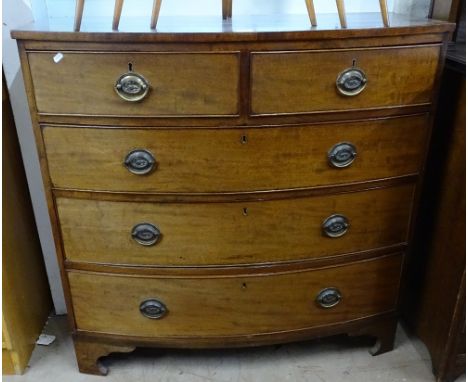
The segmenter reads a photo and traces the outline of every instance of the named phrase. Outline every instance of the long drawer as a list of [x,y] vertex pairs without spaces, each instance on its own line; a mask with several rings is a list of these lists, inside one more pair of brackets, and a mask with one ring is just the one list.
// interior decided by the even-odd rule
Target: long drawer
[[276,332],[284,330],[296,330],[334,323],[340,323],[394,310],[396,305],[401,266],[401,255],[393,255],[382,258],[329,268],[270,275],[255,275],[232,277],[150,277],[144,278],[126,275],[96,274],[72,271],[68,273],[75,317],[78,330],[147,337],[182,336],[226,336]]
[[258,202],[204,203],[161,203],[117,202],[66,198],[60,197],[56,200],[66,259],[78,262],[141,265],[186,266],[226,265],[266,263],[328,256],[406,243],[414,188],[413,184],[344,194]]
[[279,114],[323,112],[358,109],[381,108],[430,103],[440,54],[440,45],[340,50],[310,51],[256,52],[251,54],[251,84],[251,114]]
[[[428,133],[426,115],[334,124],[254,128],[212,129],[114,129],[44,126],[43,133],[51,179],[54,187],[81,189],[144,192],[225,192],[284,189],[317,186],[369,180],[417,173],[420,169]],[[145,156],[152,156],[154,164],[147,160],[148,173],[138,175],[138,157],[143,171],[145,164]],[[124,164],[133,155],[135,159]]]
[[[142,53],[51,51],[53,52],[29,52],[28,56],[34,88],[38,113],[57,114],[135,116],[179,116],[202,115],[237,115],[239,111],[239,52],[215,53],[160,53],[150,52]],[[121,93],[124,97],[131,98],[144,96],[143,81],[147,83],[147,93],[140,102],[132,102],[121,98],[114,89],[119,85],[129,94]]]

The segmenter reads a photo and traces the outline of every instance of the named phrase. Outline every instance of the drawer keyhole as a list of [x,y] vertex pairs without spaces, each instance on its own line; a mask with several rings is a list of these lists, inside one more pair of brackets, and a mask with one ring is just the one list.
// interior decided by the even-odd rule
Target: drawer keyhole
[[133,70],[133,63],[131,62],[128,63],[128,68],[129,72],[132,72]]
[[244,216],[248,216],[248,208],[244,207],[243,210],[243,214]]
[[246,135],[242,135],[241,139],[241,143],[244,144],[248,143],[248,139]]

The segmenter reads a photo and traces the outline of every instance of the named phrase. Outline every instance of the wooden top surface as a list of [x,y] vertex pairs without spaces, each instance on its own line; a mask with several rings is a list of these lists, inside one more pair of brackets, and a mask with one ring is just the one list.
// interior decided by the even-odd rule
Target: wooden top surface
[[150,17],[126,18],[122,16],[119,31],[112,31],[112,18],[83,18],[81,32],[73,32],[73,14],[61,21],[50,22],[46,20],[37,21],[11,33],[13,38],[23,40],[76,41],[113,42],[204,42],[231,41],[273,41],[279,39],[306,40],[335,38],[396,36],[411,34],[440,33],[453,31],[455,24],[427,19],[414,20],[400,14],[390,14],[390,27],[384,27],[380,13],[351,13],[347,14],[348,28],[341,28],[337,14],[318,14],[318,26],[312,28],[306,14],[301,14],[234,16],[232,20],[223,22],[221,15],[206,17],[200,16],[160,17],[156,31],[150,29]]

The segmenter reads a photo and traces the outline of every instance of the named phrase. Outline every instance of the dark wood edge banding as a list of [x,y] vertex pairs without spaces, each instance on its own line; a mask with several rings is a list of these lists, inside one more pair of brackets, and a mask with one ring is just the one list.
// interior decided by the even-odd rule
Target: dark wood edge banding
[[375,334],[371,331],[367,332],[364,328],[369,328],[378,323],[397,319],[397,313],[393,310],[357,319],[330,324],[298,329],[273,332],[231,336],[198,336],[144,337],[128,336],[82,330],[78,330],[73,334],[74,338],[82,338],[93,339],[114,344],[132,344],[143,347],[186,348],[212,348],[243,347],[302,341],[314,338],[323,337],[338,334],[360,335]]
[[396,46],[367,47],[340,48],[328,49],[322,49],[288,50],[262,51],[251,51],[250,54],[251,56],[260,55],[273,55],[282,54],[313,53],[330,53],[335,52],[358,51],[366,51],[368,50],[373,51],[377,50],[379,51],[383,50],[406,49],[420,48],[434,46],[434,47],[442,45],[442,42],[438,42],[436,43],[432,43],[404,45],[404,44]]
[[102,275],[118,275],[124,277],[135,277],[150,278],[154,277],[171,278],[229,278],[246,277],[271,276],[283,274],[305,272],[315,270],[345,266],[356,263],[371,261],[381,258],[391,256],[402,256],[403,252],[406,247],[406,243],[401,243],[388,247],[327,257],[278,263],[262,264],[248,264],[232,266],[188,266],[184,267],[176,266],[135,266],[103,264],[65,261],[65,266],[68,272],[75,272],[92,273]]
[[426,103],[415,104],[407,105],[398,105],[378,107],[352,109],[316,111],[292,112],[286,112],[264,113],[259,113],[251,112],[250,116],[254,118],[261,117],[283,116],[294,115],[303,116],[307,115],[322,114],[339,114],[361,112],[361,113],[382,110],[404,110],[408,108],[429,108],[432,103],[428,102]]
[[52,123],[42,122],[40,125],[41,129],[58,127],[59,128],[107,129],[126,130],[169,130],[167,131],[182,130],[193,131],[194,129],[201,130],[234,130],[257,129],[283,128],[286,127],[290,128],[299,127],[319,127],[325,125],[343,125],[355,123],[369,123],[377,121],[381,121],[421,117],[428,117],[429,111],[416,110],[414,113],[381,115],[366,118],[362,117],[347,119],[342,119],[337,121],[331,120],[306,122],[302,121],[293,123],[285,123],[273,122],[265,124],[237,125],[220,124],[212,126],[190,126],[179,124],[172,126],[166,126],[162,125],[154,126],[141,126],[119,125],[112,124],[108,125],[92,124],[80,124],[75,120],[71,123]]
[[179,51],[183,48],[192,51],[235,51],[242,50],[269,51],[277,49],[279,44],[281,44],[280,49],[284,50],[305,49],[322,49],[397,46],[406,45],[415,45],[439,43],[443,41],[443,33],[437,32],[432,33],[377,37],[373,36],[363,36],[352,39],[327,39],[325,45],[324,41],[307,39],[293,40],[245,42],[225,42],[219,44],[208,42],[185,43],[167,42],[152,42],[125,44],[117,42],[100,42],[52,41],[30,40],[22,40],[27,51],[34,50],[38,51],[43,50],[52,50],[59,51],[63,50],[74,51],[122,51],[120,52],[133,51],[143,52],[152,51]]
[[124,119],[129,118],[136,119],[143,118],[141,119],[158,118],[175,118],[179,119],[194,118],[238,118],[241,116],[239,113],[227,114],[175,114],[135,115],[123,115],[101,114],[85,114],[75,113],[77,114],[69,113],[58,113],[38,112],[39,117],[44,117],[51,116],[62,117],[67,116],[75,118],[86,117],[92,117],[101,119],[110,118],[120,118]]
[[339,194],[364,191],[413,183],[418,179],[418,173],[396,177],[343,184],[281,190],[273,190],[242,192],[224,192],[202,193],[166,193],[144,192],[146,193],[103,191],[74,189],[58,188],[53,188],[54,197],[81,199],[117,201],[144,202],[175,203],[205,203],[228,202],[263,201],[317,196],[328,194]]
[[[369,47],[332,48],[328,49],[310,49],[294,50],[296,49],[286,50],[258,51],[254,50],[249,52],[249,56],[260,55],[267,55],[271,54],[275,55],[280,54],[313,53],[327,53],[353,51],[365,51],[369,50],[373,51],[377,50],[402,49],[419,48],[442,45],[442,42],[433,42],[435,43],[414,44],[406,45],[404,44],[395,46]],[[240,56],[243,52],[239,50],[223,50],[215,51],[211,50],[179,51],[153,50],[139,51],[137,50],[133,51],[129,50],[124,52],[120,51],[96,50],[76,51],[63,49],[60,53],[69,54],[96,54],[101,55],[114,54],[159,55],[195,55],[199,54],[214,55],[223,55],[223,54]],[[56,50],[38,49],[30,49],[26,51],[28,55],[32,53],[47,54],[56,53]]]
[[356,110],[352,112],[346,111],[335,113],[304,114],[272,115],[262,115],[252,116],[246,115],[231,117],[227,116],[219,117],[213,117],[201,116],[196,118],[158,117],[149,117],[141,116],[137,117],[127,116],[114,116],[110,117],[75,115],[39,115],[38,118],[42,124],[59,124],[107,126],[146,127],[175,127],[180,126],[183,120],[183,127],[202,128],[212,127],[215,128],[231,126],[232,127],[242,128],[245,126],[261,126],[283,124],[293,125],[294,124],[303,124],[335,122],[403,116],[426,113],[431,110],[430,104],[421,106],[403,106],[395,108],[370,110]]
[[[59,51],[64,54],[72,54],[85,55],[89,54],[106,55],[117,55],[130,54],[150,56],[153,55],[236,55],[240,60],[241,51],[237,50],[208,51],[163,51],[165,50],[157,51],[116,51],[96,50],[78,51],[62,49],[64,50]],[[58,52],[55,50],[49,50],[45,49],[37,50],[31,49],[27,51],[27,55],[36,53],[41,54],[52,54]]]
[[[249,116],[255,119],[262,117],[271,117],[300,116],[315,115],[319,116],[324,115],[333,115],[337,114],[346,118],[346,114],[354,114],[358,112],[362,114],[368,112],[381,112],[380,115],[388,115],[388,111],[396,111],[389,115],[396,115],[404,113],[412,113],[410,109],[417,109],[415,113],[427,111],[430,107],[432,103],[419,103],[421,104],[401,105],[396,105],[379,107],[337,110],[324,110],[300,112],[257,113],[253,114],[250,112]],[[91,114],[78,114],[66,113],[68,114],[54,113],[38,112],[39,119],[43,122],[45,121],[44,117],[62,117],[85,118],[97,118],[103,120],[111,118],[124,119],[182,119],[201,118],[215,119],[224,118],[238,118],[242,116],[239,113],[235,114],[209,115],[205,114],[195,115],[190,114],[184,115],[133,115],[113,115],[101,114],[97,115]]]

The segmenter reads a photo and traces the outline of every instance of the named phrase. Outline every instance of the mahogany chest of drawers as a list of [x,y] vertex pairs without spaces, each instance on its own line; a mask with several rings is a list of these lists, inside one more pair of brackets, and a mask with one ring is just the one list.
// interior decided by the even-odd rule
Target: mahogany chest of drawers
[[412,230],[413,212],[423,171],[440,68],[451,24],[430,21],[404,22],[395,17],[392,28],[311,29],[302,31],[183,33],[63,33],[25,30],[12,32],[18,43],[40,158],[80,371],[91,373],[106,373],[96,361],[111,352],[130,351],[137,346],[172,347],[211,347],[248,346],[301,340],[330,334],[370,335],[379,339],[374,354],[392,350],[396,325],[400,278]]

